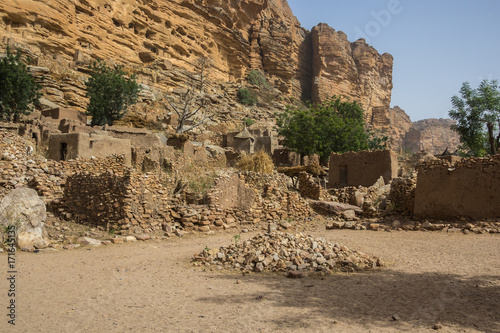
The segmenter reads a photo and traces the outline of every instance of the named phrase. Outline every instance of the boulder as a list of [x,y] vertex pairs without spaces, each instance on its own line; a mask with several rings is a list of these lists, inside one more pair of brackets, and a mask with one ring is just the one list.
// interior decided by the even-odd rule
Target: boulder
[[313,209],[319,213],[323,213],[332,214],[338,215],[347,210],[352,210],[356,213],[361,213],[364,211],[360,207],[343,203],[336,202],[322,201],[311,201],[310,204]]
[[99,240],[87,237],[79,237],[77,240],[78,243],[87,246],[100,246],[102,242]]
[[45,232],[44,223],[46,219],[46,210],[45,203],[39,197],[35,190],[27,188],[17,188],[12,191],[0,201],[0,225],[3,227],[12,226],[16,226],[16,244],[21,248],[43,248],[48,245],[44,238]]

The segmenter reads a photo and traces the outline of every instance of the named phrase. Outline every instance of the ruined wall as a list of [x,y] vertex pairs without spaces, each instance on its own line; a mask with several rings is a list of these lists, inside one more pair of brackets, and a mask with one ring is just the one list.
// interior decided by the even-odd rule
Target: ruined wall
[[386,184],[392,179],[397,177],[398,167],[397,157],[396,153],[390,150],[374,151],[348,152],[340,154],[334,153],[330,154],[329,171],[329,187],[357,186],[361,185],[367,187],[373,185],[382,175]]
[[282,149],[276,149],[273,154],[272,156],[274,165],[281,167],[288,167],[299,166],[301,162],[300,156],[301,155],[297,153],[289,150],[290,149],[284,148],[280,148]]
[[295,192],[288,191],[287,186],[286,176],[281,174],[275,174],[269,175],[250,172],[245,172],[239,176],[239,182],[244,182],[246,188],[253,190],[255,194],[252,207],[247,209],[233,205],[233,207],[224,210],[224,202],[222,199],[228,196],[234,195],[233,186],[225,186],[235,181],[235,174],[230,174],[222,176],[217,180],[213,188],[208,194],[210,204],[217,211],[223,210],[227,215],[248,223],[256,223],[278,219],[284,219],[288,217],[295,218],[308,217],[311,213],[308,203]]
[[463,159],[451,167],[448,162],[439,160],[419,166],[415,196],[415,202],[414,215],[432,218],[445,218],[468,217],[475,219],[484,218],[500,218],[500,191],[500,154],[491,157]]
[[132,147],[132,164],[135,168],[144,172],[152,172],[161,170],[170,172],[174,170],[172,170],[172,161],[175,157],[174,148],[171,146],[155,146],[147,148],[142,148]]
[[254,190],[246,185],[244,181],[244,177],[236,174],[233,174],[226,177],[218,179],[216,183],[215,188],[210,195],[210,202],[218,206],[222,209],[234,208],[245,209],[251,209],[255,204],[255,194]]
[[302,197],[317,200],[324,200],[326,192],[319,184],[315,183],[311,175],[305,172],[300,172],[299,179],[298,190]]

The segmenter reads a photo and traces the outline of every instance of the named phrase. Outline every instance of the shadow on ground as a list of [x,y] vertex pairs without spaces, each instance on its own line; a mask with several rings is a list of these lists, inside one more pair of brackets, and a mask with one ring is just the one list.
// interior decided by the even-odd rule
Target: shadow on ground
[[[324,278],[309,277],[304,279],[288,279],[284,277],[272,275],[263,276],[254,274],[240,278],[242,283],[257,283],[265,288],[265,294],[246,294],[242,295],[209,297],[199,298],[201,302],[232,305],[257,300],[266,301],[265,308],[280,307],[290,308],[285,317],[270,319],[272,323],[286,330],[296,327],[307,327],[314,324],[314,320],[321,319],[333,321],[351,322],[372,329],[379,327],[395,327],[394,316],[400,324],[404,323],[414,327],[430,328],[438,322],[445,326],[455,326],[489,332],[500,332],[500,276],[480,276],[469,279],[456,275],[428,273],[411,274],[388,270],[374,272],[332,276]],[[214,279],[222,279],[221,283],[234,283],[235,276],[218,276]]]

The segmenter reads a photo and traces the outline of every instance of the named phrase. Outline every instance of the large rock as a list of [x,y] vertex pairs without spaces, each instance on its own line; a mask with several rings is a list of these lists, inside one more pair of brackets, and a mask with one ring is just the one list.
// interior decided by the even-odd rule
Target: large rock
[[46,219],[46,210],[45,203],[39,197],[35,190],[27,188],[19,188],[12,191],[0,201],[0,223],[3,227],[12,226],[16,226],[16,244],[21,248],[32,248],[30,247],[42,248],[47,245],[44,239],[44,222]]
[[324,201],[311,201],[310,204],[312,208],[320,213],[334,214],[338,215],[345,211],[350,210],[354,211],[356,213],[361,213],[364,211],[360,207],[348,204],[336,202]]

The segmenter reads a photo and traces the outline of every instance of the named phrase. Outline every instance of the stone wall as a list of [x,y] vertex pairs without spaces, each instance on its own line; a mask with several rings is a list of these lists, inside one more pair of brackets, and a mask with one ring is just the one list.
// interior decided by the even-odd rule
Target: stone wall
[[404,178],[400,177],[393,179],[391,183],[391,188],[389,196],[389,200],[388,204],[393,206],[389,208],[406,215],[412,215],[414,211],[415,200],[416,172],[410,177]]
[[316,183],[311,175],[305,172],[300,172],[299,177],[298,190],[302,197],[317,200],[324,200],[325,198],[326,192],[320,185]]
[[463,159],[452,166],[446,161],[439,160],[424,164],[419,166],[415,196],[415,202],[414,215],[432,218],[444,218],[469,217],[474,219],[485,218],[500,218],[500,191],[500,155],[490,156],[492,157]]
[[397,177],[398,167],[397,154],[390,150],[375,151],[347,152],[342,154],[334,153],[330,154],[329,171],[329,187],[359,186],[363,186],[367,187],[373,185],[382,175],[386,184],[393,178]]

